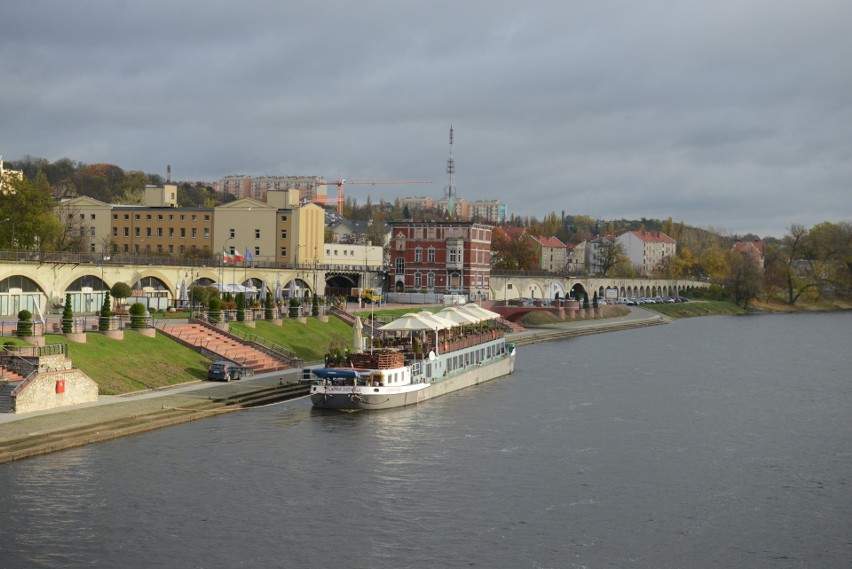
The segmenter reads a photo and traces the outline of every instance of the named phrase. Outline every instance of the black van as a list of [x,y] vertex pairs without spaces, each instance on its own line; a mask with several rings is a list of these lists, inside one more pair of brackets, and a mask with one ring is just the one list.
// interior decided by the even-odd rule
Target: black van
[[241,378],[243,370],[238,364],[228,361],[218,361],[213,363],[212,363],[208,371],[208,380],[215,381],[225,381],[238,380]]

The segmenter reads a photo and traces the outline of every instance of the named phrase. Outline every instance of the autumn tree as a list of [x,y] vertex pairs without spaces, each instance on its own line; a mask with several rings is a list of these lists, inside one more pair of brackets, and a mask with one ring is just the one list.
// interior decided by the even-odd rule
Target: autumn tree
[[759,291],[761,276],[760,268],[754,256],[748,252],[731,249],[726,255],[728,268],[726,277],[723,282],[724,286],[731,296],[734,303],[745,309],[757,295]]

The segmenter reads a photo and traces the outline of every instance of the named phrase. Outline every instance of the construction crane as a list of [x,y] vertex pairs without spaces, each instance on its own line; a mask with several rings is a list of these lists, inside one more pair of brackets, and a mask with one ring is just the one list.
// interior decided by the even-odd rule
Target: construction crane
[[325,185],[336,185],[338,189],[337,204],[337,213],[342,216],[343,205],[344,201],[344,184],[376,185],[381,184],[423,184],[432,183],[431,181],[421,180],[347,180],[343,178],[338,178],[337,180],[325,181]]

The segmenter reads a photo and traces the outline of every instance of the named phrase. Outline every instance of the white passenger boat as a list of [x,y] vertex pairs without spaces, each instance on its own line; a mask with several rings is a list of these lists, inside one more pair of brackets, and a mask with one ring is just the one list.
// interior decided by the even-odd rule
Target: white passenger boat
[[[410,314],[381,328],[385,331],[405,331],[418,333],[423,342],[400,343],[397,347],[376,348],[366,353],[352,353],[347,362],[312,370],[311,400],[315,407],[331,409],[386,409],[413,404],[513,373],[515,360],[515,345],[505,341],[503,331],[496,326],[492,319],[482,317],[465,325],[452,325],[420,315]],[[429,345],[427,353],[417,348]]]

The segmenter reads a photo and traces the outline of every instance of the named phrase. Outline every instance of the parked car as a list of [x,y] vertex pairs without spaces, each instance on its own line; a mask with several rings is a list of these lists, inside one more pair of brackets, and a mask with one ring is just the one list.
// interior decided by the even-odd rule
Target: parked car
[[243,372],[243,368],[234,362],[226,361],[216,361],[210,365],[208,372],[208,380],[213,381],[224,381],[228,382],[241,379]]

